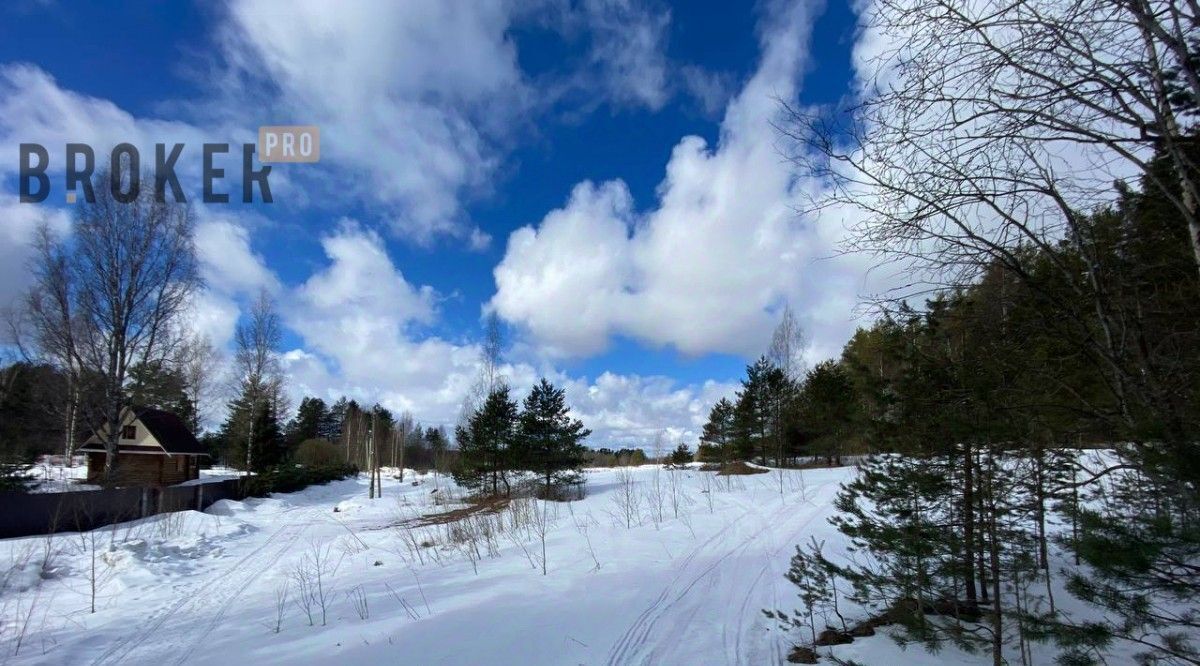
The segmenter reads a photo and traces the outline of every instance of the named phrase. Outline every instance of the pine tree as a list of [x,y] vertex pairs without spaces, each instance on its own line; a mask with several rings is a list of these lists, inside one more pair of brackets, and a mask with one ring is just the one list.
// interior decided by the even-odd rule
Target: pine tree
[[742,381],[742,388],[737,394],[734,413],[734,449],[739,459],[750,460],[757,456],[760,462],[765,463],[767,454],[772,448],[772,403],[773,397],[770,389],[771,373],[779,371],[772,367],[765,357],[761,357],[753,364],[747,366],[747,376]]
[[854,426],[857,401],[850,378],[841,365],[833,361],[824,361],[811,369],[806,375],[799,402],[800,418],[812,443],[813,452],[824,456],[827,464],[840,465],[843,450]]
[[582,443],[591,433],[580,420],[572,418],[565,401],[565,391],[542,378],[525,399],[519,419],[516,459],[522,467],[534,472],[543,482],[543,498],[550,499],[557,497],[565,486],[581,485],[585,449]]
[[276,410],[271,402],[251,399],[243,395],[229,403],[227,417],[220,430],[220,434],[232,463],[237,466],[247,460],[251,461],[250,471],[262,471],[282,462],[286,458],[288,449]]
[[327,420],[322,425],[320,436],[332,442],[338,442],[342,436],[342,430],[346,415],[350,402],[344,395],[329,407]]
[[703,426],[701,441],[697,455],[703,462],[717,462],[726,463],[734,459],[735,429],[735,405],[725,398],[721,398],[713,406],[710,413],[708,422]]
[[293,447],[306,440],[319,438],[323,437],[323,431],[328,432],[328,425],[330,414],[325,402],[320,398],[306,397],[301,400],[295,417],[290,421],[287,427],[287,439],[289,443]]
[[516,402],[509,398],[509,387],[502,385],[490,392],[479,407],[468,416],[466,424],[457,427],[455,435],[460,457],[453,473],[456,482],[465,487],[477,490],[487,490],[490,483],[490,493],[497,496],[503,483],[505,496],[510,494],[509,472],[513,467],[514,444],[517,436],[518,410]]

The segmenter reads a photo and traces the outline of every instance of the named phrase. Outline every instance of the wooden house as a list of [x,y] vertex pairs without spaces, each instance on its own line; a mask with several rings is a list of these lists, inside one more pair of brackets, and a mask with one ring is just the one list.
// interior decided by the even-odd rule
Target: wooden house
[[[182,419],[171,412],[143,407],[131,407],[124,410],[121,425],[121,433],[117,454],[117,484],[123,485],[159,486],[175,484],[198,478],[201,458],[209,455]],[[88,468],[87,479],[88,483],[98,483],[103,480],[107,453],[103,437],[107,432],[107,424],[89,438],[76,451],[86,455]]]

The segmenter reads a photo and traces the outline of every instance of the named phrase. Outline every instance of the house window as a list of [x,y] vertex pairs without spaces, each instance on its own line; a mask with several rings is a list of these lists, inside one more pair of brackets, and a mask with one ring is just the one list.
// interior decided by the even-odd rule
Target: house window
[[123,427],[122,432],[122,439],[133,440],[137,438],[137,429],[135,425],[128,425]]
[[176,469],[178,472],[182,472],[186,470],[186,457],[180,455],[176,460]]

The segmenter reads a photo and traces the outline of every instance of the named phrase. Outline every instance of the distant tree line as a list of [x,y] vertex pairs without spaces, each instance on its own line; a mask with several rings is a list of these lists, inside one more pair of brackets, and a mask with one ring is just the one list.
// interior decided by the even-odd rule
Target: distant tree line
[[603,467],[636,466],[649,462],[644,450],[631,448],[612,449],[607,447],[601,447],[596,449],[588,449],[585,453],[585,462],[588,466]]

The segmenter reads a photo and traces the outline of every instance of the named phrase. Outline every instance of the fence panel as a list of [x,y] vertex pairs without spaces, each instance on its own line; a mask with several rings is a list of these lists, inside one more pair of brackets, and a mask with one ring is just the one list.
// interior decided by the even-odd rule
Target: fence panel
[[71,492],[30,494],[17,492],[0,492],[0,538],[8,538],[64,532],[82,531],[162,513],[186,510],[202,510],[222,499],[244,499],[238,479],[185,486],[126,488]]

